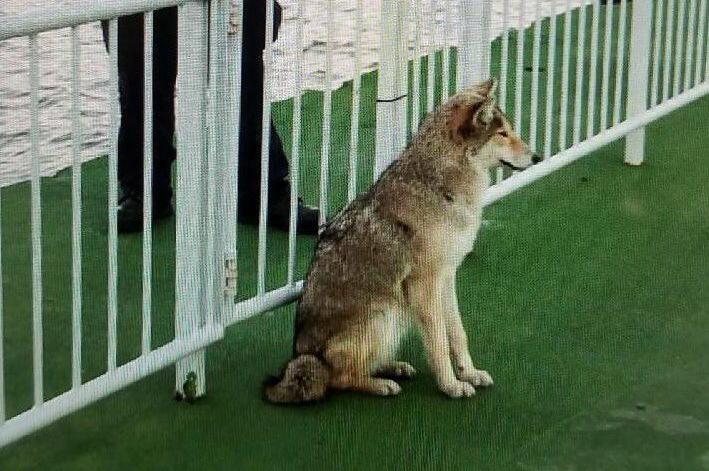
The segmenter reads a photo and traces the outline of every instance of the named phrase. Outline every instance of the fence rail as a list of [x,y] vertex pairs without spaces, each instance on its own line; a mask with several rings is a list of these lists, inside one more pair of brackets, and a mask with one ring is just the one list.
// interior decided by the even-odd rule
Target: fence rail
[[[269,129],[272,115],[273,49],[268,40],[264,53],[264,86],[262,127],[260,212],[254,249],[257,255],[253,266],[239,264],[239,249],[249,242],[237,239],[238,160],[241,81],[241,27],[228,34],[228,25],[242,25],[242,2],[223,0],[123,0],[106,5],[80,0],[56,12],[38,11],[0,18],[0,40],[21,36],[29,37],[29,98],[31,141],[31,350],[33,406],[9,417],[7,363],[18,343],[8,335],[7,293],[0,282],[0,447],[162,368],[176,363],[176,391],[181,391],[190,372],[195,374],[197,395],[205,393],[204,348],[222,338],[225,327],[293,301],[303,291],[297,264],[296,222],[304,132],[303,102],[304,0],[298,0],[295,41],[296,80],[292,116],[290,226],[284,251],[284,282],[274,282],[268,277],[276,268],[269,257],[268,208]],[[378,175],[401,151],[423,117],[449,95],[491,74],[499,77],[499,104],[514,119],[515,127],[545,157],[543,162],[525,171],[506,174],[500,170],[484,198],[486,205],[626,135],[625,162],[635,165],[642,163],[645,125],[709,93],[708,0],[620,1],[620,5],[566,1],[560,14],[557,2],[534,1],[531,11],[522,0],[502,0],[502,32],[498,37],[492,37],[493,8],[491,0],[382,0],[376,99],[376,142],[373,175]],[[71,100],[73,152],[71,176],[71,365],[69,390],[46,398],[43,275],[48,267],[43,255],[43,199],[39,168],[40,147],[39,48],[42,32],[60,28],[72,28]],[[138,357],[121,364],[119,265],[120,257],[117,231],[118,17],[145,11],[144,197],[139,318],[141,322]],[[152,202],[153,122],[153,9],[178,6],[177,167],[174,337],[161,346],[154,342],[154,303]],[[81,52],[77,26],[100,20],[109,20],[109,61],[111,98],[111,148],[108,158],[106,253],[91,254],[106,259],[106,313],[89,313],[83,302],[87,247],[83,245],[81,131],[79,99],[83,77],[79,67]],[[316,175],[322,222],[342,205],[332,203],[336,181],[331,175],[336,94],[332,84],[334,42],[334,0],[326,0],[328,22],[323,85],[319,167],[311,174]],[[357,10],[352,67],[345,201],[351,201],[365,184],[358,176],[365,150],[359,130],[366,97],[363,91],[363,0],[354,1]],[[106,315],[106,370],[87,382],[83,375],[84,321],[89,315]],[[274,7],[267,1],[266,38],[272,37]],[[446,35],[457,26],[458,46],[449,45]],[[245,275],[253,276],[253,290],[242,290]],[[441,18],[425,18],[424,8],[439,13]],[[0,241],[0,257],[8,253]]]

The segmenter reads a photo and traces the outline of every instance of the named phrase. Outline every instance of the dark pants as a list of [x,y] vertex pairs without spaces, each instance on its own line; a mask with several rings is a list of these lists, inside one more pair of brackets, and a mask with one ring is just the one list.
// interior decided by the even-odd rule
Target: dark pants
[[[239,149],[239,196],[242,208],[248,211],[258,207],[260,180],[261,128],[263,108],[263,69],[262,54],[265,44],[265,29],[266,3],[260,0],[246,0],[244,4],[244,24],[242,64],[242,92]],[[122,17],[118,23],[118,58],[121,122],[118,139],[118,179],[124,191],[135,194],[143,194],[143,114],[144,109],[143,52],[144,45],[143,14]],[[177,68],[177,8],[155,10],[153,42],[153,152],[154,156],[153,191],[156,205],[168,203],[172,197],[171,180],[171,167],[176,155],[173,138],[175,128],[174,97]],[[272,196],[285,190],[287,185],[288,164],[279,136],[271,124],[270,137],[270,160],[269,177]],[[274,41],[277,36],[281,20],[281,7],[275,2]],[[104,39],[108,46],[108,24],[103,22]]]

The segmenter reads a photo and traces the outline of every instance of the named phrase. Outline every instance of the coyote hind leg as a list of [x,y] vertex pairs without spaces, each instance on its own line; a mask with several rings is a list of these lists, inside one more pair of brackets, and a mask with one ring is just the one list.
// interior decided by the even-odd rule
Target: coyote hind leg
[[330,386],[335,389],[346,390],[353,390],[381,396],[387,396],[396,395],[401,392],[401,387],[394,380],[362,375],[354,376],[346,374],[341,374],[334,377],[331,381]]
[[325,354],[326,360],[332,371],[330,385],[334,389],[358,391],[381,396],[398,395],[401,391],[401,387],[393,380],[373,376],[374,366],[379,363],[381,350],[374,326],[361,327],[342,336],[338,339],[331,342]]
[[370,369],[365,366],[364,362],[357,361],[360,355],[354,355],[352,351],[341,351],[336,353],[329,352],[327,356],[328,362],[332,370],[330,385],[334,389],[358,391],[381,396],[398,395],[401,391],[401,387],[394,381],[390,379],[378,378],[371,375]]

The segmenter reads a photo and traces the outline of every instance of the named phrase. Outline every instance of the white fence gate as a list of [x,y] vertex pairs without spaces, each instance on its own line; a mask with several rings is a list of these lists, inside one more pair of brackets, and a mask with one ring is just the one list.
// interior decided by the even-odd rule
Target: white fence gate
[[[267,290],[268,130],[271,116],[273,48],[268,40],[264,53],[264,99],[261,198],[256,267],[237,266],[237,165],[241,48],[241,1],[230,11],[229,0],[123,0],[109,3],[78,0],[58,12],[38,11],[0,18],[0,41],[26,36],[30,57],[31,159],[32,323],[33,407],[9,417],[6,408],[7,377],[3,374],[3,352],[16,346],[3,332],[2,283],[0,287],[0,447],[170,364],[176,364],[176,389],[180,391],[190,372],[195,374],[197,395],[205,392],[204,348],[222,338],[225,327],[294,300],[303,289],[295,270],[296,253],[295,214],[298,193],[299,145],[302,128],[302,74],[296,74],[293,101],[291,164],[291,227],[288,239],[286,283]],[[709,93],[707,0],[621,0],[618,6],[586,1],[462,0],[381,0],[375,176],[397,155],[426,112],[444,97],[493,73],[500,78],[500,105],[513,118],[517,128],[546,159],[528,170],[499,177],[484,197],[487,205],[615,140],[627,136],[625,162],[635,166],[643,161],[644,127],[652,121]],[[38,45],[44,31],[72,28],[72,70],[71,81],[74,163],[72,170],[72,322],[71,389],[55,397],[45,398],[43,354],[42,244],[42,200],[39,171],[39,94]],[[109,155],[107,255],[108,286],[106,311],[90,314],[107,316],[107,364],[104,373],[84,383],[82,376],[82,166],[78,157],[81,134],[78,101],[81,77],[78,25],[110,19],[111,151]],[[141,355],[118,365],[117,216],[117,17],[145,11],[145,201],[144,205]],[[179,5],[179,26],[176,142],[177,148],[175,307],[175,336],[157,349],[152,343],[152,238],[151,213],[152,111],[152,10]],[[332,212],[328,206],[332,106],[334,0],[326,0],[327,31],[319,189],[322,221]],[[357,192],[359,121],[361,105],[364,0],[354,0],[356,15],[352,70],[353,84],[347,196],[350,201]],[[297,9],[295,59],[299,70],[303,59],[303,0],[293,0]],[[237,302],[237,273],[256,272],[256,292]],[[272,37],[274,5],[267,1],[266,37]],[[457,47],[452,47],[448,33],[457,27]],[[525,51],[531,41],[531,69]],[[562,38],[561,52],[556,49],[557,38]]]

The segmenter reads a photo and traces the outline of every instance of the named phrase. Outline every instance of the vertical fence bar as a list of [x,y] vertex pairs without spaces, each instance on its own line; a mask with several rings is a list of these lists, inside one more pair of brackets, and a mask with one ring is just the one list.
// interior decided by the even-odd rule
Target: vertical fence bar
[[31,102],[30,119],[31,163],[31,220],[32,242],[32,276],[33,362],[34,394],[34,406],[43,404],[43,335],[42,312],[42,229],[40,168],[39,141],[39,63],[37,39],[37,34],[30,36],[30,98]]
[[[630,48],[630,64],[629,77],[633,77],[633,87],[628,87],[627,114],[629,118],[644,113],[647,109],[647,101],[649,62],[649,50],[651,44],[652,24],[648,19],[652,16],[652,2],[634,2],[632,10]],[[625,151],[625,162],[630,165],[639,165],[643,162],[645,132],[645,128],[641,127],[627,135]]]
[[265,294],[266,259],[268,200],[269,176],[270,130],[273,56],[272,47],[274,10],[273,1],[266,1],[265,47],[263,57],[263,100],[262,133],[260,189],[260,209],[258,231],[258,255],[257,278],[257,294]]
[[687,37],[687,44],[685,61],[684,82],[683,90],[688,90],[691,84],[693,60],[696,34],[695,28],[697,21],[697,7],[696,0],[691,0],[688,14],[689,26]]
[[[303,25],[304,19],[303,0],[297,0],[296,31],[295,86],[293,103],[291,156],[290,167],[290,184],[291,188],[290,201],[290,217],[288,251],[288,262],[287,281],[289,286],[294,283],[295,273],[296,249],[297,209],[298,201],[300,154],[301,133],[302,125],[302,81],[303,49]],[[355,75],[354,95],[359,95],[358,79]],[[353,115],[353,122],[357,119]],[[355,50],[355,55],[359,54]]]
[[213,191],[210,197],[210,218],[214,233],[210,242],[215,250],[211,253],[207,252],[203,255],[207,260],[211,260],[212,278],[209,282],[207,296],[211,292],[214,299],[220,302],[213,302],[212,311],[207,311],[207,325],[213,328],[223,329],[226,317],[232,315],[235,297],[228,288],[231,281],[236,279],[236,267],[229,262],[228,254],[232,252],[231,237],[225,238],[227,231],[231,230],[229,219],[235,212],[235,208],[224,208],[224,196],[233,186],[230,174],[224,170],[229,167],[228,161],[236,159],[237,155],[231,153],[229,136],[235,128],[231,127],[231,111],[229,107],[229,94],[231,90],[231,72],[229,61],[234,52],[230,49],[229,20],[233,3],[231,0],[216,0],[211,13],[214,17],[210,31],[209,48],[214,48],[216,54],[209,60],[215,70],[214,76],[210,77],[212,92],[212,102],[214,106],[214,134],[209,138],[213,140],[210,158],[210,179],[215,182]]
[[118,126],[118,26],[116,18],[109,21],[109,75],[111,99],[110,128],[110,147],[108,163],[108,218],[109,222],[108,231],[108,291],[107,301],[108,323],[107,343],[108,355],[108,371],[116,369],[117,353],[117,199],[118,195],[117,182],[117,148]]
[[212,167],[213,163],[210,158],[212,151],[212,140],[209,133],[213,130],[213,115],[214,105],[211,94],[213,89],[211,79],[213,68],[209,64],[213,64],[212,55],[214,48],[211,42],[212,36],[210,32],[212,27],[210,13],[217,5],[220,0],[212,0],[198,3],[201,8],[199,16],[201,29],[198,36],[198,45],[200,49],[200,55],[196,63],[196,71],[200,74],[201,86],[199,95],[201,99],[201,119],[199,126],[201,130],[202,159],[200,165],[201,171],[199,175],[200,189],[198,196],[200,202],[199,213],[201,224],[199,229],[200,245],[201,250],[198,256],[200,261],[202,282],[202,309],[197,315],[200,322],[193,324],[191,334],[205,323],[212,320],[213,299],[209,299],[211,294],[210,285],[213,281],[213,266],[208,262],[210,257],[206,250],[213,249],[213,239],[210,233],[213,229],[209,215],[212,194],[210,192],[214,183],[211,177],[214,173]]
[[414,42],[412,66],[412,80],[411,87],[412,93],[411,124],[411,135],[413,136],[418,129],[420,118],[420,85],[421,63],[421,50],[420,43],[421,39],[420,30],[421,26],[420,15],[420,0],[411,0],[413,5],[413,11],[412,11],[414,27]]
[[654,36],[652,74],[651,95],[650,102],[651,106],[657,105],[659,78],[660,53],[662,33],[662,24],[664,5],[664,0],[657,0],[655,7]]
[[666,26],[665,33],[665,42],[663,68],[662,102],[671,97],[670,88],[670,73],[672,66],[671,58],[674,18],[674,0],[668,0],[666,16],[665,22]]
[[436,0],[429,0],[432,22],[430,31],[429,46],[427,49],[427,112],[431,112],[435,107],[435,68],[437,49],[437,37],[436,35],[438,28],[436,24]]
[[207,296],[213,298],[207,311],[206,324],[210,330],[223,328],[226,316],[232,313],[235,298],[230,291],[231,284],[235,278],[235,267],[229,262],[228,254],[232,252],[231,242],[224,234],[231,230],[232,224],[224,215],[223,206],[226,194],[234,185],[228,180],[231,176],[226,170],[229,166],[229,161],[236,159],[238,154],[231,154],[229,136],[235,128],[230,127],[230,75],[229,55],[234,53],[228,49],[230,38],[228,32],[230,12],[232,4],[231,0],[214,0],[210,9],[211,19],[209,42],[210,58],[209,70],[215,70],[210,77],[211,102],[213,118],[213,131],[210,136],[209,173],[207,184],[213,189],[208,195],[208,206],[207,219],[209,223],[208,247],[203,256],[209,267],[207,274]]
[[[705,52],[704,63],[704,69],[703,73],[704,73],[703,81],[709,81],[709,44],[704,43]],[[707,37],[703,40],[705,41],[709,41],[709,27],[705,33]],[[705,22],[709,23],[709,16],[703,18]],[[707,15],[709,15],[709,8],[707,8]]]
[[524,0],[520,0],[519,5],[519,19],[517,35],[517,48],[516,71],[515,102],[515,131],[520,135],[522,130],[522,100],[524,85],[523,81],[524,67],[525,31],[525,11]]
[[376,179],[405,146],[406,142],[406,69],[407,63],[406,42],[401,40],[406,30],[404,24],[408,4],[408,0],[383,0],[382,4],[381,27],[381,58],[378,81],[376,128],[377,137],[374,178]]
[[555,2],[549,2],[549,19],[550,23],[549,28],[549,35],[547,47],[548,52],[547,63],[546,103],[545,135],[544,152],[544,158],[549,158],[552,154],[552,140],[553,128],[552,124],[553,116],[555,67],[556,59],[556,17]]
[[[705,42],[705,32],[707,16],[707,0],[701,0],[699,11],[699,31],[698,33],[695,63],[695,73],[694,82],[697,86],[702,80],[702,61],[704,53],[704,50],[707,46]],[[706,67],[709,67],[709,59],[706,62]],[[708,47],[706,51],[709,51]]]
[[[237,218],[239,165],[239,132],[227,132],[224,178],[224,188],[222,200],[222,212],[225,216],[222,220],[222,229],[224,256],[223,262],[225,271],[224,284],[224,297],[223,316],[231,316],[235,309],[235,299],[238,292],[237,237],[238,227]],[[225,104],[226,108],[224,125],[227,130],[240,130],[241,99],[241,71],[243,20],[243,0],[238,0],[230,1],[230,9],[226,48],[226,97]]]
[[596,112],[597,84],[597,75],[599,39],[600,5],[600,0],[593,0],[591,43],[590,47],[591,51],[591,60],[589,68],[590,77],[589,80],[589,86],[587,106],[587,123],[586,139],[592,137],[595,133]]
[[[458,17],[457,81],[457,89],[460,90],[489,78],[491,53],[490,52],[491,0],[460,0],[460,13]],[[472,28],[471,25],[479,25]]]
[[333,63],[332,58],[334,42],[333,30],[334,24],[334,11],[333,0],[327,0],[327,30],[325,74],[323,114],[322,144],[320,174],[320,201],[319,222],[321,226],[327,221],[328,205],[329,163],[331,142],[332,106],[332,71]]
[[573,128],[572,141],[574,145],[578,144],[580,140],[581,120],[582,112],[581,108],[583,95],[585,49],[586,21],[586,5],[582,4],[579,8],[578,20],[579,24],[578,29],[576,68],[575,99],[573,117]]
[[[448,39],[449,28],[451,27],[451,17],[450,13],[452,8],[450,0],[444,0],[443,31],[442,40],[443,38],[442,67],[442,102],[445,102],[447,98],[451,96],[450,77],[450,45]],[[408,5],[409,0],[405,0]]]
[[82,209],[81,192],[82,183],[81,176],[81,153],[82,139],[81,114],[79,98],[80,88],[80,41],[78,27],[74,26],[71,33],[72,51],[71,98],[72,130],[72,388],[78,388],[81,383],[81,353],[82,335],[81,331],[82,317],[82,255],[81,232],[81,213]]
[[568,102],[569,98],[568,93],[570,64],[571,30],[571,9],[569,0],[566,0],[565,4],[564,23],[564,31],[562,57],[562,75],[561,94],[560,98],[561,102],[560,120],[559,127],[559,149],[562,150],[566,149],[567,143],[567,132]]
[[507,89],[509,58],[509,4],[511,0],[503,0],[503,17],[502,21],[503,25],[501,49],[501,53],[499,97],[500,108],[504,111],[506,111],[507,105]]
[[[499,106],[503,111],[507,111],[507,99],[508,89],[507,85],[508,79],[509,57],[509,28],[510,0],[503,0],[502,37],[500,64]],[[501,182],[504,177],[504,168],[498,167],[496,174],[496,181]]]
[[[223,166],[219,160],[223,151],[222,140],[224,132],[221,119],[223,115],[223,109],[222,105],[224,80],[223,73],[225,57],[224,48],[225,32],[223,28],[223,8],[224,0],[212,0],[209,5],[208,14],[208,27],[202,36],[207,40],[208,62],[208,93],[206,115],[208,133],[207,140],[207,164],[206,187],[203,193],[206,199],[206,206],[204,210],[205,221],[204,226],[206,230],[204,234],[205,238],[203,257],[205,282],[204,308],[206,312],[205,321],[207,326],[215,326],[218,315],[217,309],[221,313],[221,303],[216,302],[218,290],[215,273],[219,260],[215,258],[217,243],[215,235],[219,225],[216,219],[217,188],[221,188],[222,183],[218,177]],[[224,273],[220,262],[219,263],[219,273]]]
[[672,92],[673,96],[681,92],[681,81],[682,63],[684,48],[684,43],[687,38],[685,36],[685,26],[686,4],[686,0],[679,0],[678,21],[675,48],[675,60],[674,75],[672,87]]
[[[397,134],[397,139],[402,145],[393,156],[395,159],[408,142],[407,115],[410,99],[408,76],[409,68],[408,64],[409,60],[409,12],[410,5],[412,0],[401,0],[399,7],[400,12],[398,18],[400,22],[400,34],[396,39],[398,50],[396,54],[398,70],[397,74],[401,83],[401,89],[400,102],[402,117],[401,126],[397,126],[393,128]],[[450,59],[447,70],[450,72]],[[442,96],[442,102],[446,99]],[[450,24],[450,18],[447,19]],[[451,92],[449,86],[449,94]],[[406,37],[406,40],[401,39]],[[445,0],[447,2],[451,0]]]
[[610,87],[610,61],[612,52],[613,8],[612,4],[605,6],[605,17],[604,26],[605,34],[604,41],[602,75],[600,124],[599,131],[607,129],[608,114]]
[[[621,104],[624,74],[625,54],[625,40],[627,17],[627,0],[620,0],[619,25],[619,35],[617,44],[616,59],[615,95],[614,99],[613,116],[613,125],[619,124],[621,116]],[[646,16],[645,21],[648,21]],[[645,54],[648,54],[646,49]]]
[[[706,51],[704,59],[704,81],[709,80],[709,44],[704,43],[704,47],[706,48]],[[709,30],[707,30],[707,34],[709,35]]]
[[3,318],[4,314],[3,285],[2,252],[2,192],[0,189],[0,427],[5,421],[6,416],[5,407],[5,392],[4,369],[4,339]]
[[[352,103],[352,114],[350,136],[349,169],[348,190],[348,202],[355,198],[357,191],[357,176],[359,144],[359,120],[361,97],[361,55],[363,20],[363,0],[357,0],[356,5],[356,14],[354,46],[354,69]],[[415,115],[420,116],[420,109],[416,108],[419,112]],[[419,51],[419,66],[420,64],[420,49]],[[418,1],[417,2],[417,8],[420,8]],[[418,79],[420,80],[420,69]]]
[[535,5],[533,51],[532,80],[531,105],[530,132],[530,147],[536,151],[537,141],[538,105],[539,77],[540,72],[539,68],[540,60],[541,38],[540,0],[536,0]]
[[[178,6],[178,65],[176,107],[177,164],[175,266],[175,341],[191,336],[204,324],[205,310],[203,300],[206,294],[203,248],[206,237],[204,225],[204,187],[208,184],[203,170],[208,166],[205,144],[206,106],[207,29],[207,4],[192,2]],[[190,372],[196,376],[196,397],[205,393],[204,350],[200,350],[176,362],[176,391],[182,395]]]
[[142,271],[142,355],[149,353],[151,346],[151,334],[152,268],[152,206],[153,196],[152,191],[153,169],[153,58],[153,12],[149,11],[144,14],[144,145],[143,152],[144,156],[143,175],[143,232]]

